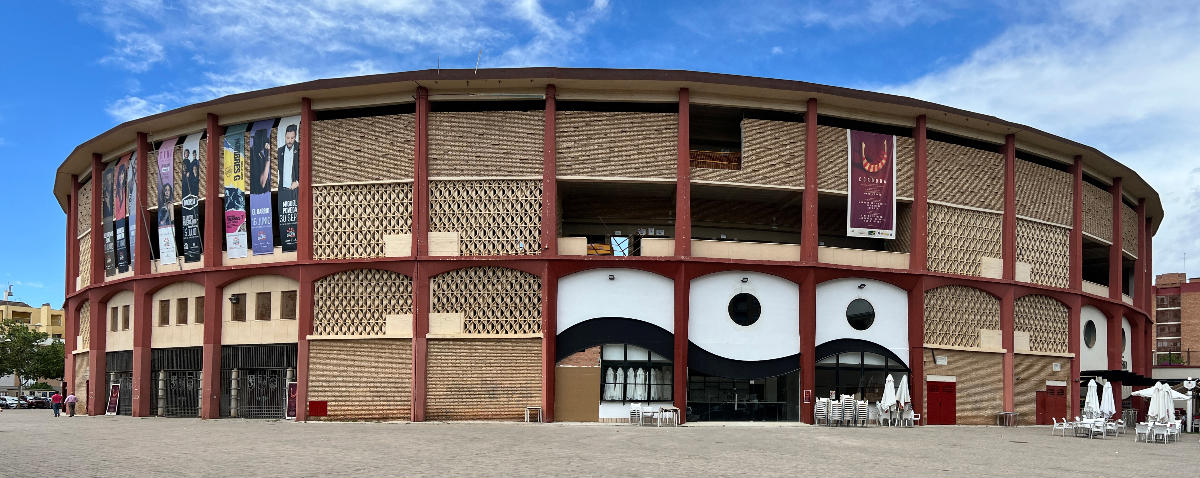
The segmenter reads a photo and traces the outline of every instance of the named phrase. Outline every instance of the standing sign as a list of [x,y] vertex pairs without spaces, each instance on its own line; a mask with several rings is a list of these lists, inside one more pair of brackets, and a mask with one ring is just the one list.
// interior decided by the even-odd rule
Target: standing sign
[[293,381],[294,382],[287,382],[287,400],[285,412],[285,419],[295,419],[297,414],[297,391],[298,383]]
[[[183,144],[183,150],[181,180],[181,193],[182,223],[181,227],[182,243],[185,262],[195,262],[201,260],[202,244],[200,225],[200,212],[198,208],[199,196],[200,165],[199,146],[202,133],[194,133],[186,137]],[[208,203],[213,204],[213,200]]]
[[896,140],[893,135],[847,130],[848,152],[848,185],[847,236],[895,239],[895,160],[894,156]]
[[224,136],[222,159],[224,183],[224,212],[226,240],[226,249],[229,258],[243,258],[247,256],[247,239],[245,199],[244,195],[246,188],[244,157],[244,134],[247,124],[240,124],[228,127]]
[[104,250],[105,266],[105,275],[110,276],[116,274],[115,237],[113,219],[113,180],[115,165],[110,165],[104,168],[102,175],[101,194]]
[[251,223],[250,228],[254,255],[265,255],[274,253],[273,235],[274,231],[271,198],[271,167],[270,154],[272,147],[270,143],[270,135],[274,120],[262,120],[254,123],[251,129],[249,150],[250,158],[250,214]]
[[178,138],[172,138],[163,142],[158,151],[157,163],[158,167],[158,190],[157,219],[160,265],[176,264],[177,260],[177,255],[173,221],[174,195],[174,150]]
[[297,217],[298,206],[299,168],[300,157],[299,150],[299,129],[301,117],[297,115],[280,119],[277,129],[277,154],[279,177],[278,200],[278,225],[281,249],[285,252],[296,251],[298,240]]
[[129,265],[127,228],[128,224],[128,175],[129,155],[124,155],[117,163],[114,178],[113,198],[116,264],[118,273],[128,272]]
[[117,415],[120,391],[120,384],[110,384],[110,391],[105,415]]

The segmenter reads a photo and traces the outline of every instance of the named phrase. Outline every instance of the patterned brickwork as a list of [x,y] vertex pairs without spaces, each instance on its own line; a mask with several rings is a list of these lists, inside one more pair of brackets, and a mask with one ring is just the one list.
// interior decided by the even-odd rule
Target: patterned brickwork
[[997,413],[1003,411],[1003,383],[1002,377],[1003,354],[958,351],[952,350],[936,350],[937,357],[946,357],[947,365],[937,365],[929,353],[924,354],[924,370],[927,375],[956,376],[956,424],[961,425],[995,425]]
[[822,125],[818,125],[817,129],[818,171],[818,189],[846,192],[847,188],[847,168],[848,154],[847,150],[848,144],[846,129]]
[[1138,218],[1136,210],[1130,207],[1122,202],[1121,219],[1122,249],[1136,258],[1138,254]]
[[79,247],[78,256],[78,267],[80,280],[79,287],[81,288],[91,284],[92,276],[92,233],[88,233],[78,240]]
[[928,143],[928,200],[998,211],[1002,210],[1004,201],[1004,162],[1002,154],[954,144],[931,140]]
[[87,393],[90,368],[89,353],[85,353],[75,354],[73,366],[75,371],[73,384],[70,392],[75,394],[77,398],[76,413],[83,416],[87,416]]
[[[153,172],[147,178],[147,207],[157,207],[158,203],[159,182],[158,173],[158,150],[150,150],[147,156],[143,161],[143,170]],[[182,198],[183,156],[183,141],[186,137],[180,137],[174,150],[173,161],[173,202],[180,202]],[[207,149],[207,138],[202,138],[199,143],[198,150],[199,159],[198,166],[198,198],[203,199],[206,193]],[[270,145],[268,149],[271,155],[270,161],[272,170],[271,177],[272,187],[276,187],[278,180],[278,165],[275,159],[277,154],[275,149],[274,130],[273,131]],[[249,169],[249,161],[245,161],[245,166],[247,173]],[[248,139],[245,143],[248,152]],[[244,135],[249,136],[248,132]]]
[[930,271],[977,276],[981,274],[980,261],[983,257],[1000,258],[1002,253],[1002,215],[935,204],[928,204],[928,249],[927,264]]
[[398,273],[373,269],[357,269],[336,273],[319,279],[313,283],[314,304],[313,333],[319,335],[364,336],[385,334],[386,315],[412,314],[413,289],[411,278]]
[[1112,195],[1106,190],[1095,186],[1085,181],[1083,185],[1083,231],[1106,241],[1112,241]]
[[412,364],[412,345],[409,339],[368,339],[364,340],[318,340],[310,342],[308,397],[309,401],[328,401],[328,417],[311,417],[315,420],[409,420],[411,416]]
[[[1014,400],[1015,410],[1018,414],[1019,425],[1034,425],[1036,421],[1036,392],[1046,390],[1046,381],[1052,380],[1059,381],[1068,381],[1070,371],[1069,360],[1065,358],[1028,355],[1014,355],[1013,365],[1014,369]],[[1060,363],[1060,372],[1053,371],[1053,363]],[[1068,396],[1067,400],[1068,408],[1072,398]],[[1067,387],[1067,394],[1071,393],[1070,387]],[[1060,416],[1055,418],[1060,420],[1065,417]]]
[[460,254],[468,256],[523,255],[540,253],[541,199],[541,180],[448,180],[430,182],[430,232],[458,232],[460,242]]
[[691,168],[691,179],[698,181],[714,181],[747,184],[798,187],[802,187],[804,182],[805,127],[803,123],[752,119],[743,119],[741,123],[742,139],[742,158],[740,170],[727,170],[704,168]]
[[885,246],[889,252],[911,253],[912,210],[912,207],[897,207],[895,220],[896,236],[895,240],[886,241]]
[[1031,295],[1016,299],[1014,306],[1014,330],[1028,332],[1030,336],[1030,349],[1035,352],[1068,353],[1069,337],[1069,310],[1065,305],[1050,297],[1039,295]]
[[1000,330],[1000,304],[997,298],[979,289],[961,286],[945,286],[926,291],[924,297],[925,308],[924,317],[925,324],[924,337],[924,344],[960,347],[981,347],[979,329]]
[[915,139],[908,137],[896,136],[896,196],[906,198],[913,198],[914,194],[915,149]]
[[413,114],[388,115],[315,121],[312,127],[312,173],[314,185],[334,183],[390,180],[411,180],[413,176],[415,145],[415,118]]
[[540,176],[542,172],[544,128],[544,111],[483,111],[479,112],[453,112],[429,113],[428,153],[429,173],[431,177],[489,177]]
[[1028,220],[1018,219],[1016,225],[1016,261],[1030,263],[1032,267],[1031,278],[1032,283],[1064,288],[1069,285],[1070,264],[1069,243],[1071,230]]
[[557,175],[562,176],[623,177],[672,179],[676,177],[678,114],[575,111],[558,111],[556,120]]
[[315,259],[330,259],[376,257],[383,257],[385,253],[384,235],[410,234],[412,219],[412,183],[386,183],[376,184],[313,186],[313,254]]
[[473,267],[454,270],[432,277],[430,283],[432,313],[462,313],[464,317],[464,332],[478,334],[517,334],[536,333],[541,331],[541,281],[535,275],[512,269],[497,267]]
[[1015,163],[1016,195],[1016,210],[1018,215],[1029,217],[1056,224],[1070,227],[1072,222],[1073,196],[1073,179],[1071,174],[1031,162],[1018,159]]
[[76,234],[82,234],[91,230],[92,214],[92,207],[93,187],[94,181],[89,181],[81,185],[79,189],[79,196],[77,201]]
[[541,339],[458,339],[442,340],[432,339],[428,343],[426,419],[434,420],[523,420],[525,406],[539,406],[541,402]]
[[79,308],[78,327],[79,344],[82,349],[88,349],[90,346],[91,328],[90,309],[90,303],[85,301]]

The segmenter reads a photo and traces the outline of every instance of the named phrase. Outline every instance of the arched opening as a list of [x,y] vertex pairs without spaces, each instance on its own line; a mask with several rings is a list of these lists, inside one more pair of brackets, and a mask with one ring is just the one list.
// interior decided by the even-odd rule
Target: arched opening
[[673,403],[673,337],[671,333],[657,326],[641,320],[621,317],[600,317],[578,322],[556,335],[555,402],[556,421],[591,421],[614,422],[628,419],[630,406],[648,407],[669,406]]
[[850,395],[856,399],[871,402],[878,402],[882,397],[887,376],[891,375],[894,381],[893,386],[898,386],[902,377],[909,376],[910,370],[903,360],[888,349],[868,341],[852,339],[841,339],[824,343],[816,348],[815,394],[819,397]]

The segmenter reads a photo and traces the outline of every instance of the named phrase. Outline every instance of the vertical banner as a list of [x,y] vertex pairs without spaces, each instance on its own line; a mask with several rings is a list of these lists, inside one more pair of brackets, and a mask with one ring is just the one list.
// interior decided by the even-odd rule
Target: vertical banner
[[285,419],[295,419],[297,415],[297,398],[298,382],[287,382],[287,399],[285,411]]
[[127,228],[128,224],[128,171],[130,156],[126,154],[117,162],[114,177],[113,201],[116,261],[117,273],[123,273],[128,271],[129,265]]
[[848,150],[848,183],[847,236],[895,239],[895,163],[894,156],[896,141],[893,135],[847,130]]
[[271,150],[270,135],[274,119],[255,122],[251,128],[249,149],[250,159],[250,211],[252,246],[254,255],[265,255],[274,253],[273,235],[274,231],[271,197],[271,167],[270,154]]
[[174,193],[174,150],[178,138],[172,138],[164,141],[158,149],[157,164],[158,169],[157,216],[158,238],[160,265],[169,265],[177,263],[177,254],[173,221]]
[[239,124],[227,127],[224,137],[222,152],[222,160],[224,183],[224,211],[226,242],[226,250],[229,258],[243,258],[247,256],[247,238],[245,196],[246,184],[244,158],[244,134],[248,124]]
[[105,265],[105,275],[110,276],[116,274],[115,236],[113,218],[114,213],[113,200],[113,185],[115,165],[110,164],[106,166],[102,174],[102,195],[101,193],[103,224],[103,233]]
[[127,181],[128,189],[127,205],[128,215],[128,226],[129,260],[131,266],[136,262],[136,237],[137,211],[138,207],[136,198],[137,186],[137,164],[140,159],[136,151],[132,153],[129,165]]
[[298,209],[299,165],[300,160],[299,147],[299,129],[302,118],[298,115],[280,119],[277,129],[277,154],[279,177],[278,200],[278,226],[282,252],[292,252],[296,250],[298,242],[297,215]]
[[[200,211],[198,207],[200,168],[199,145],[202,133],[194,133],[186,137],[183,144],[183,149],[181,179],[181,196],[182,222],[181,229],[183,253],[185,262],[195,262],[201,260],[202,244],[200,225]],[[209,200],[210,207],[215,201]]]

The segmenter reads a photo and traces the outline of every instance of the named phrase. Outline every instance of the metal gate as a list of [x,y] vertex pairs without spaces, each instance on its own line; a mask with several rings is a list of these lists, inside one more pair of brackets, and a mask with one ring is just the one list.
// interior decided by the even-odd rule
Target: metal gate
[[155,416],[176,417],[199,417],[200,405],[202,347],[183,347],[176,348],[152,349],[151,398],[151,414]]
[[199,416],[200,409],[201,371],[165,371],[165,383],[163,416],[172,417],[195,417]]
[[119,384],[120,390],[118,398],[118,404],[117,415],[132,415],[132,372],[117,372],[110,374],[112,384]]
[[296,344],[266,344],[262,345],[244,345],[222,346],[222,355],[220,416],[244,418],[284,418],[287,401],[287,381],[293,379],[296,365]]
[[[118,351],[105,353],[106,370],[109,374],[108,384],[119,384],[117,415],[132,415],[132,351]],[[104,399],[104,403],[100,409],[105,410],[107,406],[108,394],[108,387],[106,387]]]
[[286,403],[286,396],[285,371],[277,369],[249,369],[240,372],[238,379],[239,392],[238,409],[238,416],[244,418],[284,418]]

